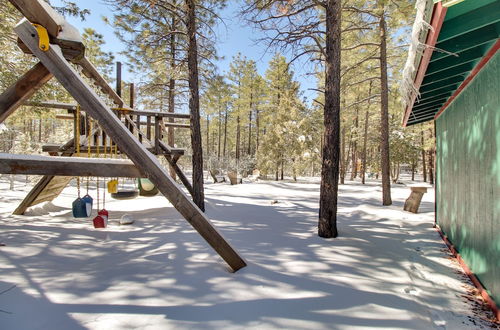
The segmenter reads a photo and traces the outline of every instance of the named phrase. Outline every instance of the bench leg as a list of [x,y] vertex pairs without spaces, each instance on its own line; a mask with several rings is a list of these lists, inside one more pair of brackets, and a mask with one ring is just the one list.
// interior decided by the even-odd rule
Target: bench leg
[[414,213],[418,213],[418,209],[420,205],[422,198],[424,194],[422,192],[412,191],[408,199],[406,199],[404,206],[404,210],[407,211]]

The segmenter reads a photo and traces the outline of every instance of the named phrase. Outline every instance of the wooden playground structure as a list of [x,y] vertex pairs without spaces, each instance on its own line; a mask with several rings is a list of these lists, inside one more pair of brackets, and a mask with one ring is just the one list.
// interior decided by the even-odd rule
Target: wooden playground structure
[[[50,156],[0,154],[0,174],[35,174],[43,176],[13,213],[22,215],[28,207],[56,198],[75,176],[116,177],[147,177],[181,214],[228,264],[233,272],[247,265],[245,261],[214,227],[205,215],[182,190],[156,158],[163,156],[189,192],[193,191],[191,184],[177,163],[185,151],[173,147],[162,141],[167,129],[173,127],[189,128],[190,124],[175,122],[171,119],[189,119],[191,115],[133,110],[133,99],[128,109],[121,97],[121,82],[117,79],[117,91],[111,87],[85,56],[85,50],[80,34],[43,0],[8,0],[25,16],[14,29],[19,38],[17,42],[23,51],[36,57],[39,61],[0,96],[0,124],[21,105],[34,105],[67,110],[75,121],[75,132],[81,132],[84,136],[76,136],[62,145],[46,145],[41,149]],[[78,104],[64,104],[51,102],[29,103],[29,98],[52,77],[56,78],[63,87],[68,91]],[[107,146],[114,147],[116,152],[126,155],[129,159],[91,158],[75,157],[79,148],[98,154]],[[100,124],[93,129],[89,123],[91,118]],[[92,87],[83,77],[80,72],[94,83]],[[79,107],[81,107],[81,120],[76,120]]]

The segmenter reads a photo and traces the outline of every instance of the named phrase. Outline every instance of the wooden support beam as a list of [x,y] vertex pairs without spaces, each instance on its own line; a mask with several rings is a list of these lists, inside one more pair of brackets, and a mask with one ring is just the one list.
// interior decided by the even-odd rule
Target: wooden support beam
[[[84,56],[85,48],[77,29],[70,24],[46,2],[42,0],[9,0],[23,15],[27,19],[32,23],[36,23],[45,27],[48,33],[51,44],[56,44],[60,46],[66,59],[71,60],[75,60]],[[26,53],[32,54],[28,47],[21,42],[17,41],[20,47]]]
[[457,57],[447,58],[437,61],[431,62],[428,67],[426,74],[429,75],[461,65],[468,62],[474,61],[481,58],[485,52],[484,49],[484,44],[479,46],[468,50],[462,53]]
[[437,43],[436,46],[437,48],[446,50],[448,52],[442,52],[438,53],[432,58],[432,62],[437,61],[443,58],[451,56],[450,53],[454,53],[460,55],[464,52],[480,45],[489,43],[498,39],[498,34],[496,24],[491,24],[474,31],[470,32],[455,39],[450,39],[446,41]]
[[15,83],[8,88],[5,92],[0,95],[0,124],[21,105],[28,99],[41,87],[53,77],[53,76],[40,61],[27,72]]
[[33,155],[21,155],[0,153],[0,173],[5,174],[39,175],[62,176],[85,176],[108,177],[143,177],[143,173],[129,160],[115,159],[91,158],[75,157],[57,157]]
[[439,43],[443,42],[473,31],[485,26],[496,23],[500,21],[500,17],[498,14],[500,11],[500,2],[496,1],[489,4],[467,12],[450,20],[447,21],[446,29],[443,30],[439,37]]
[[146,123],[146,136],[148,140],[151,140],[151,129],[152,125],[151,124],[151,116],[149,116],[145,119],[147,120]]
[[140,142],[142,143],[143,139],[143,134],[141,134],[141,124],[142,124],[141,120],[141,116],[137,115],[136,118],[136,125],[138,132],[138,137]]
[[121,91],[122,89],[122,63],[118,61],[117,63],[116,61],[116,86],[115,91],[116,89],[116,94],[121,97],[122,95]]
[[[137,115],[146,117],[157,116],[164,118],[188,119],[190,119],[190,114],[172,113],[166,112],[150,111],[131,109],[127,109],[123,111],[119,111],[120,113],[124,113],[130,115]],[[72,106],[76,107],[76,103]],[[86,111],[83,108],[82,111]]]
[[442,100],[437,100],[428,104],[423,105],[417,108],[418,107],[414,107],[413,112],[418,115],[420,113],[425,110],[441,106],[446,100],[446,99]]
[[61,30],[64,23],[64,19],[49,5],[43,1],[37,0],[9,0],[13,6],[21,12],[30,22],[39,24],[46,28],[48,33],[50,37],[57,38]]
[[47,186],[52,180],[55,176],[44,176],[32,189],[30,192],[21,203],[14,211],[13,214],[16,215],[23,215],[27,209],[29,207],[30,207],[39,195]]
[[91,62],[84,56],[77,64],[82,67],[84,75],[94,80],[103,91],[112,98],[113,102],[119,106],[119,107],[123,107],[124,103],[120,96],[116,93],[106,81],[100,74]]
[[[191,183],[184,173],[180,168],[177,163],[177,159],[178,160],[180,155],[174,155],[166,154],[165,157],[169,164],[175,172],[179,178],[190,194],[192,197],[194,193],[194,191]],[[162,142],[160,144],[163,148],[164,143]]]
[[57,119],[68,120],[74,120],[74,116],[72,115],[66,115],[58,114],[54,117]]
[[455,86],[457,85],[448,85],[448,86],[430,91],[425,92],[421,93],[420,98],[422,100],[439,95],[445,94],[455,90],[456,89]]
[[165,122],[162,124],[166,127],[170,127],[183,128],[189,128],[192,126],[189,124],[175,123],[169,122]]
[[131,109],[133,109],[135,104],[135,92],[134,83],[130,83],[129,88],[129,105]]
[[439,97],[425,98],[420,101],[422,102],[416,103],[413,109],[415,111],[417,111],[424,107],[428,107],[431,104],[439,102],[443,102],[440,104],[443,104],[451,94],[449,91],[448,93],[444,95]]
[[70,110],[70,112],[72,112],[76,110],[77,105],[75,104],[63,103],[52,101],[46,101],[42,102],[25,102],[23,105],[27,106],[40,107],[57,109]]
[[38,49],[38,37],[33,26],[27,21],[15,27],[15,31],[21,39],[68,91],[82,107],[86,109],[97,120],[119,147],[146,175],[181,214],[198,232],[206,241],[227,263],[234,272],[246,265],[245,261],[213,226],[208,218],[204,214],[180,188],[161,165],[156,157],[147,151],[141,143],[128,131],[124,125],[69,64],[64,58],[59,46],[51,47],[46,53]]
[[445,70],[430,75],[426,75],[424,81],[421,86],[421,89],[426,87],[431,84],[438,82],[443,82],[448,80],[452,77],[460,76],[464,77],[472,70],[475,65],[475,62],[470,62]]
[[464,76],[462,75],[454,75],[449,78],[442,80],[441,81],[427,84],[426,85],[421,87],[420,91],[421,95],[422,93],[426,93],[430,91],[436,90],[442,87],[449,86],[460,83],[464,80]]
[[[160,127],[161,129],[163,125],[163,128],[170,126],[170,127],[185,128],[190,128],[190,124],[183,123],[169,122],[165,122],[164,120],[163,124],[160,120]],[[140,126],[145,125],[147,125],[147,118],[146,121],[142,120],[140,122],[136,120],[134,121],[135,123],[136,128],[138,128],[138,124],[140,124]]]
[[160,122],[160,118],[156,116],[154,118],[154,132],[155,130],[154,146],[155,152],[158,153],[160,152],[160,148],[159,143],[161,139]]
[[431,103],[437,100],[446,100],[452,93],[451,91],[446,93],[432,97],[426,98],[417,102],[415,102],[415,107],[418,106]]
[[412,119],[415,120],[425,117],[429,116],[431,114],[435,114],[439,108],[441,106],[439,105],[435,105],[435,106],[427,108],[428,109],[423,109],[418,112],[414,113],[414,114]]
[[190,119],[190,115],[188,114],[174,113],[165,112],[149,111],[131,110],[133,111],[127,111],[128,114],[138,115],[145,116],[158,116],[164,118],[188,119]]
[[[161,155],[165,154],[168,155],[184,155],[184,149],[178,148],[169,148],[168,151],[164,150],[160,148],[159,152],[157,153],[155,148],[150,146],[148,148],[146,145],[146,149],[152,153]],[[55,144],[47,144],[42,146],[42,151],[51,154],[59,154],[62,150],[62,146]],[[104,154],[104,146],[101,144],[99,147],[95,146],[90,146],[90,153],[93,154],[98,154],[96,153]],[[84,155],[88,153],[88,145],[81,145],[80,150],[81,155]],[[76,153],[76,149],[72,146],[63,150],[67,153]],[[107,152],[109,155],[109,144],[107,147]],[[120,150],[118,150],[118,154],[122,154]]]

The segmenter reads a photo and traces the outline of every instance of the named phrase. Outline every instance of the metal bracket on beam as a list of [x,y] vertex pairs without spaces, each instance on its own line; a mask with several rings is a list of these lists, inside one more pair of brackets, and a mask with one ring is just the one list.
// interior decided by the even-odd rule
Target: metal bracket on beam
[[35,27],[38,34],[39,40],[39,46],[40,50],[44,51],[48,51],[50,49],[49,38],[48,32],[46,28],[39,24],[37,24],[33,23],[34,28]]

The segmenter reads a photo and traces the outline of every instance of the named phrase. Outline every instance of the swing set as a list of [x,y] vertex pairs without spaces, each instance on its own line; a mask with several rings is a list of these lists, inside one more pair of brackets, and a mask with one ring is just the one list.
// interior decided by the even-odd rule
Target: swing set
[[[62,145],[52,145],[41,148],[51,156],[0,154],[0,174],[10,174],[43,175],[42,179],[37,183],[15,212],[22,215],[29,206],[54,199],[74,177],[138,178],[139,193],[150,194],[161,192],[179,212],[234,271],[246,266],[245,261],[214,227],[208,218],[183,191],[156,157],[164,157],[191,195],[193,191],[191,184],[177,163],[184,151],[173,147],[162,141],[164,129],[173,127],[190,128],[189,124],[171,123],[164,118],[189,119],[189,115],[130,109],[122,111],[124,103],[119,94],[114,91],[85,56],[85,49],[79,32],[43,0],[8,0],[26,17],[14,28],[21,49],[40,61],[0,95],[0,123],[22,105],[51,78],[55,77],[86,113],[86,121],[91,117],[99,124],[99,129],[91,131],[87,127],[87,152],[99,151],[99,143],[92,148],[90,140],[98,134],[108,137],[117,148],[115,152],[126,155],[129,159],[112,159],[71,157],[80,152],[80,143],[76,137]],[[79,195],[75,201],[75,213],[89,215],[87,206],[92,203]],[[94,227],[106,226],[105,201],[103,197],[103,207],[94,219]],[[67,109],[76,115],[77,105],[57,105],[59,109]],[[85,80],[70,62],[77,66],[90,81]],[[111,107],[108,102],[116,104],[118,109]],[[98,195],[101,184],[97,181]],[[119,193],[117,182],[113,184]],[[97,90],[105,94],[98,95]],[[81,184],[77,178],[77,186]]]
[[[126,178],[123,179],[122,188],[119,190],[119,182],[118,178],[114,178],[108,181],[106,185],[103,189],[103,210],[99,206],[100,200],[99,195],[100,189],[100,184],[99,177],[96,177],[97,206],[98,214],[93,220],[94,228],[105,228],[107,225],[109,213],[105,208],[106,187],[112,198],[119,200],[133,199],[139,196],[150,197],[158,194],[158,190],[154,184],[147,178],[138,178],[138,189],[136,189],[135,178],[128,178],[134,181],[132,189],[124,187]],[[90,177],[86,176],[86,194],[81,198],[81,179],[77,176],[77,197],[72,204],[72,213],[74,218],[87,218],[91,216],[93,207],[93,198],[89,195]],[[76,122],[75,131],[76,157],[81,157],[81,149],[80,136],[82,135],[80,131],[81,127],[81,107],[77,105],[75,113]],[[97,158],[101,155],[99,139],[102,139],[103,153],[105,160],[108,154],[108,146],[106,136],[104,138],[97,136],[96,150]],[[93,120],[89,119],[86,138],[87,144],[87,158],[91,158],[91,138],[90,134],[93,130]],[[118,157],[117,146],[110,141],[110,157]],[[103,130],[98,124],[98,132]]]
[[[85,196],[81,198],[80,195],[80,178],[78,175],[77,180],[77,191],[78,197],[72,204],[72,213],[75,218],[86,218],[90,217],[92,213],[93,201],[92,197],[89,194],[90,177],[87,177],[86,187],[87,191]],[[99,176],[96,180],[97,202],[97,215],[93,220],[94,228],[106,228],[109,216],[109,212],[105,208],[105,198],[106,194],[104,190],[103,195],[103,208],[100,210],[100,198],[99,193],[100,189]],[[80,119],[81,117],[79,104],[76,108],[75,142],[76,146],[76,156],[81,157],[80,150]],[[87,131],[87,157],[91,159],[91,152],[90,133],[92,130],[92,118],[89,121],[89,128]],[[104,154],[106,157],[106,141],[104,141]],[[97,158],[99,158],[99,144],[97,144]]]

